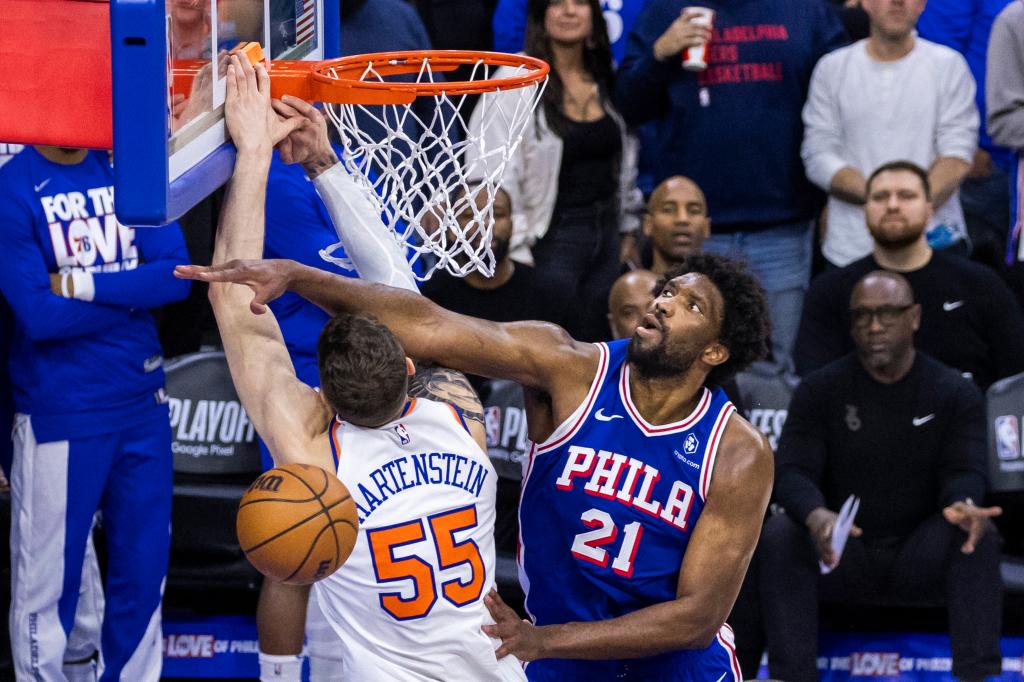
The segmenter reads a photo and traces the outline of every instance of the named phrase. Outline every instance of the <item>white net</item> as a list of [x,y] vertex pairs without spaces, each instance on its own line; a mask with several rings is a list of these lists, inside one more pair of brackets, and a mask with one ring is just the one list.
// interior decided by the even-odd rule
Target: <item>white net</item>
[[[327,114],[339,131],[344,150],[343,163],[381,215],[382,220],[398,243],[411,250],[410,259],[418,280],[428,280],[435,271],[443,270],[461,278],[476,270],[488,277],[494,274],[495,260],[491,249],[494,200],[505,168],[510,162],[544,89],[545,79],[516,88],[477,95],[439,93],[420,95],[410,104],[389,105],[327,104]],[[531,65],[496,67],[481,59],[471,63],[470,82],[519,76],[532,71]],[[418,70],[400,80],[431,84],[445,79],[433,70],[429,58],[422,58]],[[396,82],[396,76],[379,74],[371,61],[361,75],[364,82]],[[464,116],[472,97],[478,98],[471,117]],[[388,63],[377,65],[384,71]]]

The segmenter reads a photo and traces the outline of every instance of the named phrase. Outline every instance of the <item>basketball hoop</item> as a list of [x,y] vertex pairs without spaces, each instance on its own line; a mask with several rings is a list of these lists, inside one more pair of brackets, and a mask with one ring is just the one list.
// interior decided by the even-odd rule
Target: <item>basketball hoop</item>
[[[326,113],[338,130],[344,150],[342,162],[398,243],[414,252],[410,260],[423,268],[417,279],[424,281],[440,268],[460,278],[475,271],[491,277],[496,263],[491,248],[493,204],[504,170],[519,145],[526,126],[541,97],[550,68],[546,62],[527,56],[493,52],[436,50],[374,53],[317,62],[274,61],[270,66],[272,94],[276,99],[286,94],[326,104]],[[445,81],[440,75],[468,65],[470,77],[462,81]],[[472,126],[461,110],[469,96],[479,96]],[[359,126],[368,120],[385,131],[382,139],[377,139]],[[253,62],[263,59],[257,43],[240,48]],[[405,131],[405,123],[416,123],[419,133],[415,139]],[[417,111],[413,103],[427,97],[430,105]],[[175,72],[187,77],[182,68]]]

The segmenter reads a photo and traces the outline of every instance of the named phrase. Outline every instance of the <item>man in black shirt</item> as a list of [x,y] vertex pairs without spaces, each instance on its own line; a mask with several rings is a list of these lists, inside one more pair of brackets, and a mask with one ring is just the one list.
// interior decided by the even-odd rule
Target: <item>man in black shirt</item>
[[[922,312],[907,281],[899,274],[878,270],[862,278],[855,286],[848,308],[855,351],[807,376],[794,394],[777,452],[775,499],[787,512],[768,519],[759,548],[760,585],[772,676],[790,682],[817,680],[817,599],[845,603],[915,603],[944,597],[948,609],[954,675],[965,681],[1000,674],[1001,540],[989,519],[1002,511],[978,506],[985,494],[986,425],[982,397],[977,387],[950,368],[913,348]],[[855,527],[840,559],[830,544],[838,511],[850,494],[862,499]],[[818,560],[835,570],[818,580]]]
[[[537,282],[533,268],[513,261],[508,255],[512,228],[512,208],[509,194],[498,188],[493,205],[492,251],[496,262],[493,276],[488,278],[475,270],[463,278],[456,277],[446,272],[437,271],[421,288],[422,294],[442,307],[461,314],[497,322],[536,320],[551,322],[567,328],[572,327],[571,308],[565,298],[559,296],[559,292],[545,291]],[[488,197],[483,191],[476,196],[477,210],[482,210]],[[472,215],[472,207],[466,207],[465,214],[458,217],[460,222],[468,222]]]
[[921,328],[915,343],[921,350],[973,379],[982,390],[998,380],[1024,371],[1024,319],[1013,295],[994,271],[961,257],[933,250],[927,243],[923,232],[931,216],[930,191],[926,172],[909,162],[893,162],[880,167],[868,178],[865,217],[874,241],[874,254],[840,269],[827,271],[814,280],[806,296],[794,354],[797,372],[801,377],[852,351],[848,302],[855,282],[872,270],[883,269],[900,273],[909,281],[921,310]]

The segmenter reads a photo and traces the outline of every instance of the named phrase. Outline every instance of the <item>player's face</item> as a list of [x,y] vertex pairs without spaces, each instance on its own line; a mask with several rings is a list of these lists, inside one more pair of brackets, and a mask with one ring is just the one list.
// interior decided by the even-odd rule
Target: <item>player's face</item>
[[867,279],[856,287],[851,297],[850,309],[851,315],[851,332],[861,361],[870,368],[883,371],[905,356],[913,346],[913,336],[919,325],[920,308],[914,304],[910,293],[891,279],[878,277]]
[[551,0],[546,11],[544,24],[545,30],[550,40],[557,43],[566,44],[577,44],[587,39],[592,31],[592,12],[590,2],[586,0]]
[[629,350],[631,362],[643,373],[649,376],[665,376],[684,373],[710,347],[717,343],[725,303],[717,287],[704,274],[688,273],[669,281],[656,298],[633,335]]
[[869,231],[877,243],[883,247],[896,248],[910,245],[920,239],[932,214],[931,202],[925,196],[923,184],[918,176],[911,172],[902,170],[881,172],[872,182],[865,206],[865,216]]
[[645,218],[645,234],[651,239],[653,248],[670,261],[679,261],[687,255],[698,253],[709,233],[710,227],[706,203],[698,187],[692,182],[683,178],[674,178],[665,182],[659,193],[656,189],[649,214]]

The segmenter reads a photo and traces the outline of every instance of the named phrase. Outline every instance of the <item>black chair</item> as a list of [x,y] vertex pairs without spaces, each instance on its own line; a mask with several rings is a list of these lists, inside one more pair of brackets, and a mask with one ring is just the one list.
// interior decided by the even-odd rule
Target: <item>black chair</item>
[[231,379],[225,356],[222,352],[206,352],[181,356],[167,364],[167,392],[169,397],[174,463],[174,497],[168,589],[202,590],[207,589],[257,591],[262,577],[247,561],[238,544],[235,531],[235,519],[239,501],[248,486],[261,472],[260,456],[254,428],[240,403]]
[[1021,542],[1020,528],[1024,526],[1024,440],[1022,436],[1024,427],[1024,372],[992,384],[986,392],[988,432],[990,502],[1001,505],[1005,511],[1003,517],[997,520],[1006,542],[1006,552],[1002,566],[1004,584],[1007,590],[1024,594],[1024,546]]

